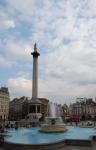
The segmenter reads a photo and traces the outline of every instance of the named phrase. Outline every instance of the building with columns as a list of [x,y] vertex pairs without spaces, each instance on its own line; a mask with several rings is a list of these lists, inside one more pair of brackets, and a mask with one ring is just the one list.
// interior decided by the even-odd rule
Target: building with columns
[[9,94],[8,88],[4,87],[1,87],[0,90],[0,120],[8,120],[9,108],[10,95]]

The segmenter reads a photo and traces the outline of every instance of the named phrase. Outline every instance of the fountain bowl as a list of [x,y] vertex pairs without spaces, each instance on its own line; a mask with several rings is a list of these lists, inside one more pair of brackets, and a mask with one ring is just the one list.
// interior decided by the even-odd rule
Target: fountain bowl
[[55,117],[57,118],[50,117],[46,117],[45,123],[42,125],[40,131],[43,132],[50,133],[59,132],[63,132],[67,131],[67,127],[65,125],[62,121],[61,117]]

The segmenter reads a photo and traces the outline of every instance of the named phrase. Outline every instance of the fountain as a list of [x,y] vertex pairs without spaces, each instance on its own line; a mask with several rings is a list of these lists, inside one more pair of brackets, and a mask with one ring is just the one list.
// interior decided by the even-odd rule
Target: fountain
[[61,117],[59,115],[59,118],[57,114],[56,116],[56,109],[55,104],[51,103],[49,105],[49,117],[47,117],[45,118],[45,122],[41,127],[40,131],[45,132],[51,132],[49,133],[58,132],[63,132],[67,131],[67,129],[64,123],[63,122]]

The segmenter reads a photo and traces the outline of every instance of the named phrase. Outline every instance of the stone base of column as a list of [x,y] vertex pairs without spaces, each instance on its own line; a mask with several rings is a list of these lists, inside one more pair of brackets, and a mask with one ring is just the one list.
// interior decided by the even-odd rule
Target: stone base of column
[[28,119],[26,120],[31,123],[38,124],[39,122],[39,120],[42,116],[41,110],[41,106],[42,102],[37,98],[32,98],[29,103],[28,106],[29,104],[28,109],[29,107],[28,112],[29,112],[27,116]]

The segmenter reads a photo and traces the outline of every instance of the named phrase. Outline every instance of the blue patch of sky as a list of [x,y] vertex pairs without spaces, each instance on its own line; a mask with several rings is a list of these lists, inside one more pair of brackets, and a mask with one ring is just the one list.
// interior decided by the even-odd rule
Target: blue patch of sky
[[63,40],[63,43],[66,45],[70,44],[71,40],[70,38],[66,38],[66,36]]
[[32,27],[31,24],[24,22],[20,22],[18,25],[17,23],[15,28],[10,28],[8,31],[9,33],[17,37],[19,37],[23,39],[28,39],[30,36],[32,31]]
[[7,0],[0,0],[0,6],[5,6],[7,4],[6,1]]
[[17,74],[15,74],[16,77],[19,71],[20,73],[21,71],[25,73],[25,74],[29,74],[29,76],[27,77],[32,78],[32,62],[29,61],[25,59],[26,60],[19,60],[16,65],[15,68],[17,68],[13,71],[17,72]]
[[40,66],[39,69],[40,67],[39,72],[39,78],[45,80],[46,78],[46,71],[45,73],[46,68],[45,70],[46,66],[45,64],[42,68]]
[[0,66],[0,84],[6,84],[7,80],[11,78],[15,78],[18,77],[18,73],[22,71],[23,72],[26,74],[28,73],[29,74],[29,78],[33,77],[32,76],[32,72],[31,69],[25,66],[24,64],[20,65],[20,60],[17,64],[12,67],[9,68]]
[[11,68],[1,67],[0,68],[0,84],[6,84],[6,83],[8,79],[14,77],[15,73],[16,75],[16,70]]
[[4,45],[4,41],[5,39],[9,39],[10,35],[11,36],[11,32],[9,35],[9,31],[7,30],[0,30],[0,39],[2,43],[2,45]]
[[[27,79],[28,77],[31,81],[32,77],[32,63],[34,63],[30,61],[30,62],[27,60],[18,60],[20,61],[16,62],[17,63],[12,66],[13,67],[8,68],[10,67],[7,68],[7,67],[0,66],[0,82],[1,86],[6,85],[8,79],[13,78],[19,77],[18,73],[21,72],[25,73],[25,75],[28,74]],[[39,77],[43,79],[45,78],[45,74],[44,70],[41,69],[44,69],[45,67],[44,68],[45,64],[42,68],[40,64],[39,63]],[[42,72],[42,70],[43,71],[43,75]]]
[[[4,41],[3,43],[1,39],[0,51],[0,57],[6,59],[6,55],[4,47],[3,46],[5,45]],[[1,71],[0,70],[0,72],[1,72]]]
[[35,3],[37,7],[41,8],[43,5],[43,1],[41,0],[36,0]]
[[38,50],[41,54],[41,56],[43,52],[43,54],[46,53],[46,47],[44,45],[40,45],[39,41],[38,43]]

